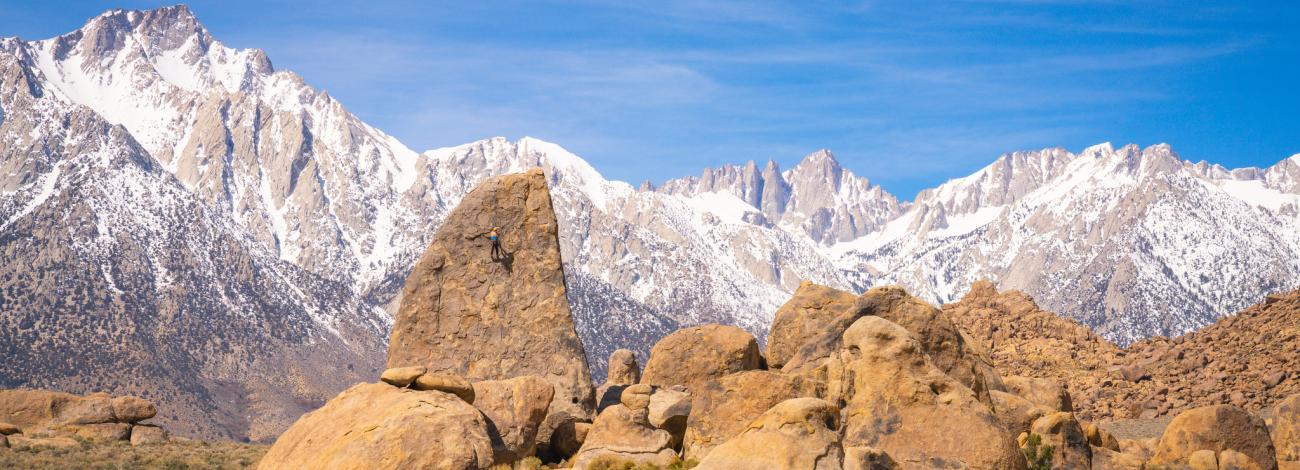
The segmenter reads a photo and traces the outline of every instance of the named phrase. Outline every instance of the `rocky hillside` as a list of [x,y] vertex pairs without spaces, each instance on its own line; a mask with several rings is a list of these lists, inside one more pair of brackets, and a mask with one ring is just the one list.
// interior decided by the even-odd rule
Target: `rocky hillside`
[[1300,364],[1300,291],[1267,296],[1266,300],[1191,334],[1171,338],[1152,338],[1122,349],[1092,333],[1087,328],[1043,310],[1027,295],[1018,291],[997,292],[991,282],[977,282],[962,300],[943,306],[944,313],[987,347],[997,369],[1004,374],[1046,378],[1067,384],[1076,401],[1077,412],[1086,419],[1152,418],[1176,414],[1192,407],[1228,403],[1254,410],[1262,409],[1300,391],[1295,364]]

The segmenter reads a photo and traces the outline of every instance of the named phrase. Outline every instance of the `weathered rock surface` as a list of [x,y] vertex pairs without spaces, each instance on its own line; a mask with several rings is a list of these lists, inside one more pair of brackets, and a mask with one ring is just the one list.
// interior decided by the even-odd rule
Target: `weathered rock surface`
[[732,373],[763,368],[763,360],[756,339],[746,331],[733,326],[710,324],[678,330],[660,340],[652,349],[641,379],[641,383],[664,387],[683,384],[689,391],[704,382]]
[[1053,380],[1019,376],[1007,376],[1002,379],[1007,391],[1015,394],[1037,405],[1056,412],[1073,412],[1072,400],[1068,392],[1062,384]]
[[554,393],[553,385],[538,376],[525,376],[507,380],[477,382],[473,384],[475,407],[482,411],[487,420],[489,435],[492,441],[495,462],[514,462],[523,458],[533,456],[535,452],[537,431],[545,418]]
[[138,424],[131,427],[130,440],[131,445],[136,446],[158,444],[167,442],[170,438],[169,433],[162,428],[157,426]]
[[626,349],[618,349],[613,352],[608,360],[608,375],[606,381],[596,391],[596,408],[599,412],[606,407],[619,402],[622,391],[626,386],[638,383],[641,376],[641,372],[633,352]]
[[262,470],[316,468],[347,469],[400,469],[421,468],[454,469],[482,469],[492,464],[493,449],[486,422],[479,410],[453,395],[442,392],[398,388],[382,383],[362,383],[346,390],[320,408],[304,415],[277,439],[258,465]]
[[111,399],[111,406],[115,419],[119,422],[125,422],[134,423],[151,418],[157,415],[157,411],[154,405],[150,402],[141,398],[133,396],[122,396]]
[[844,447],[869,446],[879,448],[904,467],[920,465],[964,465],[975,468],[1021,469],[1026,465],[1012,437],[984,403],[979,400],[974,392],[943,372],[931,362],[920,342],[902,326],[880,317],[868,316],[861,318],[845,331],[842,349],[827,361],[829,370],[840,369],[839,387],[830,389],[829,395],[844,400]]
[[767,339],[767,351],[766,358],[769,368],[776,369],[783,367],[798,351],[807,342],[827,329],[839,315],[854,310],[858,297],[848,292],[810,282],[805,280],[798,287],[791,298],[776,311]]
[[729,375],[706,382],[692,390],[691,412],[688,418],[683,444],[683,454],[686,459],[701,459],[713,449],[745,430],[748,424],[779,403],[794,398],[817,396],[818,389],[816,382],[800,376],[771,371],[753,370]]
[[1289,397],[1275,406],[1272,413],[1273,425],[1271,433],[1275,448],[1276,456],[1280,463],[1285,462],[1295,462],[1295,465],[1300,465],[1300,393]]
[[[781,370],[788,372],[800,373],[818,367],[822,360],[837,353],[843,341],[844,332],[859,319],[865,316],[878,316],[904,327],[921,343],[924,352],[939,369],[976,393],[979,400],[987,405],[991,404],[988,391],[1004,389],[1000,379],[978,345],[968,340],[951,320],[938,309],[911,295],[898,286],[885,286],[871,289],[858,298],[850,309],[843,311],[831,322],[822,326],[818,333],[804,343]],[[837,302],[827,307],[842,306],[844,302]]]
[[474,386],[463,377],[456,375],[444,373],[426,373],[417,377],[411,385],[412,389],[424,391],[438,391],[452,394],[469,404],[473,404],[476,398]]
[[51,431],[71,433],[102,440],[110,440],[121,433],[122,428],[129,430],[131,423],[136,423],[153,417],[158,413],[152,402],[133,396],[112,397],[104,392],[81,396],[56,391],[19,389],[15,390],[0,390],[0,422],[6,422],[14,428],[40,432]]
[[21,429],[17,426],[10,423],[4,422],[0,422],[0,435],[8,435],[20,433]]
[[[399,310],[396,315],[388,356],[388,367],[425,366],[430,373],[448,373],[463,376],[472,381],[507,379],[527,375],[540,375],[555,387],[549,413],[565,420],[589,420],[594,408],[593,390],[582,344],[578,338],[567,298],[557,232],[558,228],[544,173],[538,168],[527,172],[493,178],[479,185],[449,214],[408,278]],[[506,255],[495,259],[491,255],[491,243],[484,235],[493,227],[501,227],[500,240]],[[540,437],[545,441],[561,419],[548,418]]]
[[1053,448],[1052,467],[1068,469],[1073,468],[1086,469],[1092,467],[1092,449],[1081,426],[1071,413],[1065,412],[1053,412],[1035,421],[1030,432],[1041,437],[1042,443]]
[[737,436],[712,450],[695,468],[702,470],[761,469],[781,470],[842,470],[844,455],[837,433],[840,419],[839,410],[835,405],[817,398],[797,398],[781,402],[764,413]]
[[600,463],[611,462],[665,466],[676,460],[676,452],[671,449],[671,435],[666,431],[655,428],[648,421],[646,409],[634,410],[620,404],[611,406],[602,411],[593,423],[580,450],[576,453],[571,461],[574,470],[584,470]]
[[845,455],[844,470],[897,470],[901,467],[885,452],[872,447],[855,446],[846,448]]
[[1093,448],[1091,470],[1144,470],[1145,458],[1141,456],[1129,453],[1123,453],[1107,448]]
[[381,381],[397,387],[405,387],[409,386],[418,378],[428,371],[424,366],[408,366],[406,367],[398,367],[386,369],[380,376]]
[[635,356],[635,352],[625,349],[619,349],[611,353],[608,363],[608,373],[606,381],[607,384],[615,384],[628,385],[640,382],[641,371]]
[[1147,464],[1154,466],[1163,465],[1170,466],[1187,464],[1195,451],[1207,450],[1214,454],[1230,449],[1241,453],[1266,470],[1276,469],[1278,465],[1273,444],[1264,421],[1257,416],[1241,408],[1229,405],[1216,405],[1193,409],[1180,414],[1169,424],[1160,440],[1154,455]]
[[1052,411],[1033,403],[1018,395],[994,390],[991,395],[994,405],[993,409],[996,415],[1007,429],[1009,434],[1017,436],[1024,432],[1028,432],[1035,421]]
[[691,413],[692,398],[690,394],[686,392],[667,388],[659,388],[651,395],[648,410],[648,419],[651,425],[669,432],[673,437],[671,446],[675,449],[681,450],[688,419]]

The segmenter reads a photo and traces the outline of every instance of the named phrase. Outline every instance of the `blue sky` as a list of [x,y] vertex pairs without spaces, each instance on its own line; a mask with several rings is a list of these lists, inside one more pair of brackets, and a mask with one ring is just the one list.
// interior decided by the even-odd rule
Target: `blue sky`
[[[514,138],[529,135],[558,143],[587,159],[607,177],[638,183],[698,173],[705,166],[773,158],[786,168],[817,148],[830,148],[845,166],[902,197],[981,168],[1003,152],[1055,146],[1076,150],[1098,142],[1170,143],[1184,158],[1237,166],[1267,166],[1300,151],[1300,2],[1108,2],[1059,1],[831,2],[752,3],[713,0],[638,2],[375,2],[353,5],[340,2],[195,1],[190,7],[217,38],[231,46],[264,48],[278,69],[293,70],[342,101],[353,112],[420,151],[500,135]],[[107,8],[145,8],[173,2],[5,2],[0,2],[0,35],[44,38],[68,31]]]

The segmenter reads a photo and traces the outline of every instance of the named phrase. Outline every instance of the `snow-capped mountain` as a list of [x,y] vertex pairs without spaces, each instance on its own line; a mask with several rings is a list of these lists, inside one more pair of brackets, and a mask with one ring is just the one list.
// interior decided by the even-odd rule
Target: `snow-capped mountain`
[[896,282],[936,302],[954,301],[981,276],[996,280],[1004,287],[1026,290],[1046,309],[1077,319],[1109,339],[1123,344],[1149,336],[1182,334],[1253,303],[1266,294],[1300,284],[1300,195],[1295,184],[1300,156],[1291,157],[1267,169],[1227,170],[1219,166],[1183,161],[1165,144],[1140,149],[1132,144],[1119,149],[1103,143],[1076,155],[1059,148],[1008,154],[974,174],[922,192],[908,210],[874,234],[830,247],[829,253],[859,286]]
[[593,370],[600,375],[610,351],[623,346],[646,352],[656,339],[680,326],[708,322],[737,324],[763,338],[774,311],[804,279],[858,291],[885,282],[899,283],[937,303],[955,299],[979,276],[1030,292],[1045,306],[1089,324],[1116,341],[1183,332],[1300,282],[1300,155],[1266,169],[1231,169],[1182,161],[1167,147],[1092,147],[1077,155],[1061,149],[1008,154],[971,176],[953,180],[905,203],[840,166],[828,151],[815,152],[785,172],[774,163],[723,167],[647,189],[607,180],[581,158],[550,142],[496,138],[418,153],[365,122],[291,72],[275,70],[264,52],[224,47],[182,6],[144,11],[109,10],[72,33],[46,40],[0,39],[0,251],[0,347],[23,359],[0,363],[0,386],[51,386],[78,392],[99,389],[144,393],[160,404],[173,429],[195,436],[267,439],[346,384],[376,377],[402,282],[443,218],[474,185],[491,176],[542,166],[549,177],[558,218],[570,298]]

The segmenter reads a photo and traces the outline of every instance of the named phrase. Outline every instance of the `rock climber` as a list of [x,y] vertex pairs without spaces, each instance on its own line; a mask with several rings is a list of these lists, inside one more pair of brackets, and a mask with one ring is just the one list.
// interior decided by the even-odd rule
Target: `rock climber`
[[488,232],[487,237],[492,242],[491,253],[492,259],[497,259],[505,256],[505,251],[501,248],[499,232],[500,232],[500,227],[494,227]]

